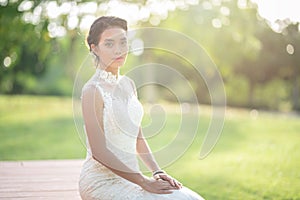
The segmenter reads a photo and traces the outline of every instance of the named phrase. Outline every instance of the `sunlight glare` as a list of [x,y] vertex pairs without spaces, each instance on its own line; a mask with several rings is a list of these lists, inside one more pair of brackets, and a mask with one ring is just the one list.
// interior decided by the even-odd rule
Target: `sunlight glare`
[[279,0],[275,1],[271,0],[263,0],[265,1],[257,0],[252,0],[252,2],[256,3],[258,6],[258,11],[260,15],[264,18],[265,18],[272,23],[276,21],[277,20],[284,20],[288,18],[293,22],[300,22],[300,14],[299,10],[300,6],[300,1],[294,0]]
[[62,14],[66,14],[70,13],[72,6],[71,4],[73,4],[69,2],[65,2],[61,4],[63,5],[60,6],[60,11]]
[[243,9],[247,8],[247,0],[238,0],[238,3],[237,1],[238,8]]
[[22,12],[30,10],[33,6],[33,2],[31,1],[25,1],[21,2],[21,3],[18,8],[18,11]]
[[149,19],[150,15],[150,10],[148,8],[144,7],[142,7],[139,12],[139,16],[141,21],[147,21]]
[[224,6],[223,5],[220,9],[221,14],[225,16],[229,16],[230,14],[230,9],[228,7]]
[[55,24],[57,23],[51,22],[48,26],[47,28],[49,32],[49,36],[53,38],[58,37],[63,37],[66,33],[66,29],[62,26]]
[[0,0],[0,6],[5,6],[9,3],[8,2],[7,0]]
[[12,61],[10,57],[8,55],[7,58],[6,56],[3,62],[3,63],[5,67],[9,67],[11,65]]
[[67,23],[68,29],[72,30],[76,28],[78,26],[79,20],[77,16],[75,15],[76,16],[72,15],[69,15],[68,18]]
[[56,1],[52,1],[48,3],[46,7],[47,13],[47,14],[49,17],[49,18],[53,19],[57,18],[60,14],[60,12],[58,12],[59,8]]
[[80,25],[80,29],[83,30],[88,30],[92,24],[93,22],[96,18],[95,16],[91,15],[88,15],[84,16],[81,20]]
[[214,28],[221,28],[222,27],[222,23],[220,19],[216,18],[215,17],[212,21],[212,24]]
[[214,6],[221,6],[222,3],[221,0],[211,0],[211,1]]
[[152,24],[154,26],[158,26],[160,24],[160,20],[158,16],[151,16],[149,20],[150,24]]
[[294,48],[292,44],[288,44],[286,47],[286,49],[287,53],[291,55],[294,54]]
[[96,13],[97,9],[97,3],[95,2],[88,2],[84,4],[82,4],[79,8],[79,12],[82,14],[91,14]]

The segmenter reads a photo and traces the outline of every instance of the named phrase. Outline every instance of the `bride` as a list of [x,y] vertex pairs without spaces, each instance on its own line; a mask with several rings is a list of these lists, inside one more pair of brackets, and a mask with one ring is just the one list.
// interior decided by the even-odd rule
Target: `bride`
[[[204,199],[197,194],[184,186],[180,182],[173,178],[164,171],[160,169],[152,154],[147,142],[144,138],[140,125],[143,115],[143,110],[142,106],[138,100],[135,86],[132,80],[125,76],[119,75],[119,67],[123,65],[126,59],[128,49],[127,42],[127,22],[121,18],[104,16],[95,20],[90,28],[87,40],[90,50],[95,55],[96,61],[96,72],[85,85],[82,90],[82,109],[87,137],[87,155],[81,171],[79,182],[79,189],[82,200],[122,200],[126,199],[131,200],[177,200],[193,200]],[[145,164],[152,172],[152,177],[150,178],[142,174],[138,166],[137,154]]]

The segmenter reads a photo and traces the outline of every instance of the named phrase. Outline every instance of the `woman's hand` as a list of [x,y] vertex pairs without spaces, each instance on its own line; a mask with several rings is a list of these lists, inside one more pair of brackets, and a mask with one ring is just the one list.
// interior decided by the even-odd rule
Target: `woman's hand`
[[157,179],[149,178],[148,177],[144,179],[144,180],[140,185],[143,189],[149,192],[159,194],[168,194],[172,193],[172,190],[176,190],[177,188],[169,183],[169,181],[166,181],[161,179]]
[[169,182],[170,185],[177,189],[181,189],[182,188],[182,184],[180,182],[173,178],[169,175],[164,172],[165,173],[160,173],[153,176],[154,179],[159,180],[163,180]]

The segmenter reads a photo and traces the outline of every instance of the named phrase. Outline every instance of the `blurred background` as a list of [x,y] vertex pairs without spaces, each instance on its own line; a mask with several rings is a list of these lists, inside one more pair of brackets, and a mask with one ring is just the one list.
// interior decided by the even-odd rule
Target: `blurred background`
[[[210,95],[204,82],[190,63],[183,59],[159,50],[133,52],[128,57],[126,65],[121,69],[122,74],[130,71],[133,67],[145,62],[165,64],[180,73],[192,86],[200,106],[200,121],[190,101],[190,93],[167,73],[159,75],[184,98],[186,113],[178,114],[176,104],[176,96],[169,91],[158,87],[148,87],[140,88],[140,97],[147,111],[142,123],[161,126],[163,120],[167,120],[157,139],[148,138],[152,149],[158,150],[175,136],[180,124],[182,116],[188,117],[188,122],[199,122],[196,136],[185,134],[187,140],[192,138],[193,142],[186,152],[171,165],[166,167],[169,172],[191,188],[202,194],[206,199],[300,199],[299,183],[300,149],[299,140],[300,120],[299,116],[300,106],[300,2],[296,0],[168,0],[121,1],[49,0],[40,1],[18,0],[0,0],[0,160],[63,159],[83,159],[85,155],[84,143],[74,124],[72,103],[73,88],[77,73],[82,69],[88,73],[84,79],[91,75],[94,69],[85,40],[87,32],[91,24],[98,16],[111,15],[122,17],[128,21],[130,30],[146,27],[166,28],[188,36],[198,43],[217,66],[218,71],[209,71],[210,77],[214,77],[219,70],[223,79],[226,94],[227,106],[225,121],[221,137],[210,155],[203,160],[199,160],[200,148],[211,120],[210,103]],[[161,42],[145,32],[131,41],[131,45],[138,47],[143,45],[143,38],[151,39],[155,42]],[[162,102],[166,112],[148,113],[146,105],[150,103]],[[186,48],[181,40],[171,40],[170,44],[177,48]],[[194,49],[184,49],[186,57],[196,57]],[[151,76],[151,70],[145,72],[145,77]]]
[[[40,1],[14,0],[16,1],[1,0],[1,24],[0,37],[1,59],[0,90],[1,94],[26,94],[71,96],[75,75],[88,53],[85,43],[85,39],[88,29],[95,18],[102,15],[114,15],[128,19],[130,29],[145,27],[155,27],[166,28],[180,32],[196,40],[207,52],[218,67],[225,83],[228,105],[233,106],[284,111],[300,110],[299,98],[300,84],[300,60],[299,49],[300,41],[299,24],[300,18],[296,8],[300,6],[298,1],[280,2],[263,1],[237,0],[217,0],[205,1],[193,0],[161,1]],[[196,90],[200,102],[209,103],[205,95],[205,88],[200,85]],[[179,63],[184,70],[184,74],[193,82],[193,70],[185,63]],[[151,57],[154,63],[164,58],[164,54]],[[140,59],[130,59],[126,66],[136,65]],[[178,60],[169,61],[169,66],[178,66]],[[172,41],[173,45],[178,47],[182,45]],[[186,53],[193,54],[193,50]]]

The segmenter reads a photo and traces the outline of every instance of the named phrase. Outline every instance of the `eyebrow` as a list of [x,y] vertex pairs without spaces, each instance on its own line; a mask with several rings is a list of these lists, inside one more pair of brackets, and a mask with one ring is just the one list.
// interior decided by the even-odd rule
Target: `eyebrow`
[[111,39],[105,39],[106,42],[113,42],[115,40]]
[[[114,42],[116,40],[112,39],[105,39],[106,42]],[[123,40],[127,40],[127,38],[125,37],[121,38],[120,40],[125,41]]]

